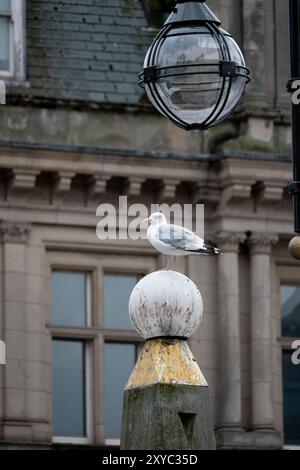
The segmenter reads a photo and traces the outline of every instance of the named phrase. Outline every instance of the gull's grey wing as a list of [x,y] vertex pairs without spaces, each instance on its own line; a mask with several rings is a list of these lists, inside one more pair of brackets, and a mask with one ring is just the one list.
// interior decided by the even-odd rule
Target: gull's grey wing
[[172,246],[173,248],[185,250],[199,250],[204,248],[204,244],[203,240],[191,231],[185,228],[176,225],[166,224],[160,224],[157,229],[157,233],[159,240],[167,245]]

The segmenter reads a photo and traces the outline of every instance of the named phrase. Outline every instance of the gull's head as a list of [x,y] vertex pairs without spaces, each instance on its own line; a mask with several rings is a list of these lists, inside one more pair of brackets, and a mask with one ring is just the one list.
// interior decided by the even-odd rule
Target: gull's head
[[165,216],[162,212],[156,212],[152,214],[151,214],[149,218],[144,219],[143,223],[144,222],[147,222],[152,225],[158,225],[167,223],[167,220]]

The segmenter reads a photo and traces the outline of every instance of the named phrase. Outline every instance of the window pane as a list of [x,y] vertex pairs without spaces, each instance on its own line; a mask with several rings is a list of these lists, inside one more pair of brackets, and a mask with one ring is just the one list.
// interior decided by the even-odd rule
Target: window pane
[[53,340],[52,366],[53,370],[53,430],[54,436],[71,437],[86,437],[85,394],[85,365],[84,343],[76,341]]
[[4,12],[9,13],[11,12],[11,0],[0,0],[0,12]]
[[140,277],[139,275],[106,274],[105,273],[104,280],[104,323],[106,328],[119,329],[125,329],[129,330],[134,329],[129,319],[128,308],[129,298],[133,289]]
[[136,346],[133,344],[125,344],[107,343],[105,346],[105,437],[112,439],[119,439],[121,432],[122,411],[123,403],[123,392],[126,384],[130,376],[134,366],[136,358]]
[[54,271],[52,274],[52,323],[56,325],[75,326],[85,326],[87,323],[87,273],[64,272]]
[[9,69],[9,18],[0,16],[0,70],[3,71],[8,71]]
[[283,384],[284,406],[284,430],[285,444],[290,445],[300,445],[300,366],[292,364],[292,351],[283,351]]
[[285,286],[281,286],[281,304],[282,326],[282,335],[288,337],[300,337],[300,286],[283,285]]

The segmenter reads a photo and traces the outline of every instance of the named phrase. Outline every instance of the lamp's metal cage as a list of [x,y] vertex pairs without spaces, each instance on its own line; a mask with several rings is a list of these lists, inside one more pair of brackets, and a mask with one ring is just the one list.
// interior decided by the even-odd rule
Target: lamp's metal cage
[[[250,80],[250,70],[246,67],[242,54],[230,35],[219,27],[221,23],[218,19],[204,3],[205,2],[183,2],[177,5],[162,29],[153,42],[149,49],[144,62],[144,69],[140,75],[140,85],[144,87],[151,102],[159,111],[178,126],[187,130],[199,129],[203,130],[213,126],[224,120],[231,112],[237,103],[242,93],[246,83]],[[206,38],[211,36],[218,60],[189,61],[167,65],[161,65],[164,46],[171,38],[177,41],[185,37],[192,41],[196,36]],[[173,86],[176,96],[193,97],[205,100],[205,96],[214,95],[213,103],[201,114],[201,110],[197,110],[197,103],[190,105],[196,109],[185,112],[184,107],[184,99],[180,97],[183,103],[182,109],[174,104],[170,96],[170,90]]]

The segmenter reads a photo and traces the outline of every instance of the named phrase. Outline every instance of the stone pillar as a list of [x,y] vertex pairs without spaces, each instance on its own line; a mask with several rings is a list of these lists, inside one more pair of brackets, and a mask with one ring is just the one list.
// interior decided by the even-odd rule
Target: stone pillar
[[26,315],[27,349],[26,353],[27,363],[26,386],[28,391],[27,406],[27,417],[31,424],[32,442],[40,445],[51,442],[52,438],[52,431],[51,426],[52,418],[51,414],[52,398],[52,388],[51,384],[52,378],[52,347],[51,334],[46,325],[49,319],[50,301],[47,287],[50,283],[49,274],[46,269],[47,265],[47,255],[45,246],[38,233],[37,228],[31,238],[31,242],[26,248]]
[[252,426],[254,430],[274,430],[274,425],[273,389],[272,384],[272,310],[271,287],[271,252],[272,244],[276,243],[278,239],[275,235],[253,234],[249,240],[251,257],[251,360],[252,368],[251,372],[252,422]]
[[26,329],[25,325],[26,293],[25,277],[26,267],[26,241],[31,227],[26,224],[4,222],[0,223],[0,233],[2,245],[2,299],[3,333],[6,344],[6,364],[3,368],[3,395],[4,403],[2,423],[2,438],[8,441],[31,441],[31,431],[30,424],[26,420],[27,394],[25,389],[27,368],[26,359]]
[[243,45],[242,49],[244,54],[246,63],[251,71],[252,80],[248,85],[245,93],[246,101],[251,107],[260,109],[268,105],[267,92],[269,83],[268,80],[268,68],[266,71],[266,64],[268,64],[269,58],[267,52],[267,40],[265,24],[265,0],[248,0],[243,3]]
[[[242,128],[243,136],[237,139],[242,149],[246,139],[248,150],[256,148],[258,141],[271,152],[274,151],[274,116],[272,115],[275,92],[274,67],[274,35],[273,31],[274,25],[273,9],[274,3],[272,0],[248,0],[242,2],[242,16],[243,20],[242,24],[243,40],[242,49],[244,54],[246,65],[250,68],[252,81],[247,85],[242,101],[242,116],[243,124]],[[266,112],[262,115],[262,110]]]
[[131,320],[135,328],[147,341],[125,388],[122,427],[121,448],[128,450],[206,450],[215,448],[214,432],[208,386],[187,344],[187,339],[196,329],[201,321],[203,308],[201,294],[193,282],[181,273],[166,270],[152,273],[141,280],[135,287],[130,297],[129,310]]
[[49,443],[51,438],[49,410],[50,390],[49,379],[50,359],[46,349],[47,337],[45,333],[45,252],[43,246],[30,246],[30,240],[31,226],[25,223],[3,222],[0,225],[0,238],[2,246],[1,268],[2,274],[2,338],[6,343],[6,365],[1,369],[3,381],[1,381],[3,399],[2,438],[9,442],[31,442],[39,445]]
[[219,424],[219,429],[230,430],[240,429],[242,424],[241,405],[241,357],[240,334],[239,291],[239,245],[246,238],[241,234],[225,233],[217,234],[214,240],[217,245],[221,250],[223,254],[219,256],[219,267],[218,299],[219,321],[219,365],[220,387]]
[[[3,276],[3,247],[1,243],[1,235],[0,238],[0,340],[4,342],[4,323],[3,319],[4,315],[3,310],[3,281],[2,283]],[[2,422],[4,415],[4,411],[3,407],[4,403],[4,363],[3,365],[0,357],[0,439],[3,439],[2,428],[3,430]]]

